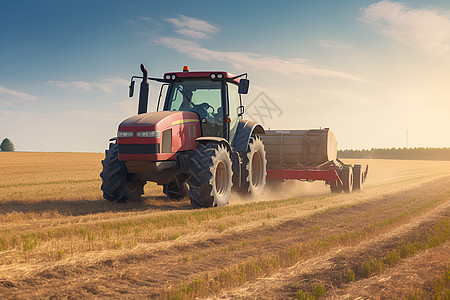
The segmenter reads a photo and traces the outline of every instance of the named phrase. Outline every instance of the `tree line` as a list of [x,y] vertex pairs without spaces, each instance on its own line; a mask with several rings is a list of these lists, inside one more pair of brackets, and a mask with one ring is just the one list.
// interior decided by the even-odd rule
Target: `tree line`
[[417,148],[373,148],[369,150],[338,150],[338,158],[357,158],[380,159],[393,159],[416,160],[450,160],[450,148],[428,148],[421,147]]

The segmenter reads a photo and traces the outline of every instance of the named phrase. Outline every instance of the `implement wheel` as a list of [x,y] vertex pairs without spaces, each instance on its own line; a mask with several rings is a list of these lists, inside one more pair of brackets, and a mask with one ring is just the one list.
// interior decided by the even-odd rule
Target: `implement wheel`
[[199,143],[197,148],[191,158],[191,165],[189,168],[189,174],[190,176],[188,180],[190,197],[192,206],[197,208],[206,207],[225,206],[228,202],[231,194],[232,178],[232,163],[228,152],[223,145],[213,143],[203,144]]
[[101,189],[103,192],[103,196],[107,201],[121,203],[139,201],[144,192],[143,188],[147,181],[142,181],[134,179],[132,175],[127,173],[127,168],[124,162],[120,161],[118,158],[118,145],[111,143],[108,150],[105,151],[105,159],[102,161],[103,169],[100,175],[102,182]]
[[352,167],[348,165],[344,165],[343,168],[340,173],[341,181],[342,179],[343,184],[342,188],[345,193],[351,193],[353,188],[353,174]]
[[332,181],[329,183],[330,187],[331,193],[341,193],[343,189],[342,185],[337,181]]
[[363,190],[364,180],[363,176],[364,176],[361,165],[354,165],[353,168],[353,190],[355,191],[359,191]]

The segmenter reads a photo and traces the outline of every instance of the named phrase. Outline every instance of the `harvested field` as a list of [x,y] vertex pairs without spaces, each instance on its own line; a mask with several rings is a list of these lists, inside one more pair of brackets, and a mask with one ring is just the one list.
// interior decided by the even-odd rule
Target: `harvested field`
[[393,299],[413,297],[429,298],[438,293],[449,293],[450,287],[448,280],[450,243],[448,239],[450,228],[450,161],[344,160],[349,163],[363,162],[371,165],[365,190],[360,193],[332,195],[323,183],[288,182],[270,189],[259,202],[233,196],[229,206],[210,209],[191,210],[188,199],[179,202],[167,201],[160,187],[150,183],[146,185],[143,202],[118,205],[102,200],[99,176],[103,154],[62,153],[0,153],[0,297],[17,299],[30,298],[141,298],[292,299],[316,295],[325,298],[337,299],[374,298]]

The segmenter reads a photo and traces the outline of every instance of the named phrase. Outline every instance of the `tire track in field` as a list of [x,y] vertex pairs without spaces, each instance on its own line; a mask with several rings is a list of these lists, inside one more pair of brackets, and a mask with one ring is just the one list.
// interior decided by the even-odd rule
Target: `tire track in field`
[[47,185],[64,184],[74,184],[92,182],[99,182],[102,180],[99,178],[97,179],[72,180],[50,181],[46,182],[28,183],[21,183],[4,185],[0,185],[0,188],[22,187],[33,186]]
[[[20,297],[26,295],[40,298],[53,296],[83,298],[81,297],[111,296],[120,297],[124,292],[130,297],[162,297],[167,291],[184,283],[188,283],[199,276],[208,276],[232,266],[256,258],[276,254],[291,246],[301,243],[306,243],[338,234],[357,231],[371,224],[376,224],[397,217],[402,214],[420,207],[450,191],[450,176],[411,189],[380,197],[374,197],[373,201],[329,210],[306,217],[289,220],[278,225],[229,234],[223,234],[215,238],[209,238],[192,242],[187,241],[184,245],[175,245],[167,249],[160,249],[138,254],[126,254],[113,259],[101,260],[95,263],[86,263],[80,261],[72,265],[57,266],[34,274],[24,279],[19,278],[6,280],[0,288],[0,294]],[[438,203],[447,202],[445,198]]]
[[[387,253],[395,249],[400,245],[427,239],[427,235],[433,231],[433,226],[437,225],[441,220],[448,220],[450,216],[450,194],[446,202],[406,224],[353,247],[340,247],[331,251],[282,270],[268,278],[261,278],[236,289],[225,292],[213,298],[218,299],[240,298],[271,299],[266,295],[275,295],[281,299],[290,299],[295,298],[299,290],[311,292],[313,284],[323,284],[327,292],[327,297],[334,299],[354,299],[360,297],[364,299],[369,298],[398,299],[406,296],[413,286],[425,285],[433,275],[445,270],[450,262],[448,254],[450,247],[449,241],[438,247],[419,251],[414,255],[401,260],[399,264],[388,268],[380,274],[376,274],[365,279],[358,273],[355,282],[348,282],[347,275],[348,270],[358,270],[364,262],[383,257]],[[411,276],[415,271],[417,276]],[[409,281],[409,285],[404,283]]]

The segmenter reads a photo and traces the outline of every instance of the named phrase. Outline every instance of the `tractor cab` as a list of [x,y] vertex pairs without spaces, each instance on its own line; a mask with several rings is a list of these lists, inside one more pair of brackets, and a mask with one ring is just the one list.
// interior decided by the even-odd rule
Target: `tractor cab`
[[200,122],[202,136],[207,137],[218,137],[223,138],[231,142],[234,138],[239,121],[242,117],[243,113],[243,108],[240,95],[248,92],[248,80],[239,78],[247,74],[236,76],[227,72],[189,72],[189,68],[186,65],[183,72],[171,73],[166,73],[163,78],[169,81],[169,85],[163,109],[165,111],[189,111],[197,114]]

